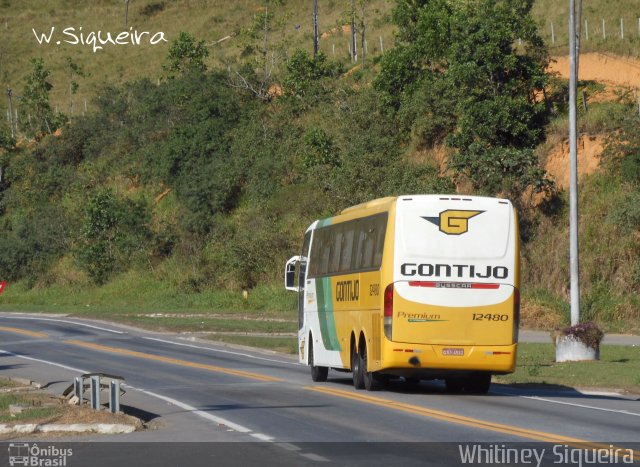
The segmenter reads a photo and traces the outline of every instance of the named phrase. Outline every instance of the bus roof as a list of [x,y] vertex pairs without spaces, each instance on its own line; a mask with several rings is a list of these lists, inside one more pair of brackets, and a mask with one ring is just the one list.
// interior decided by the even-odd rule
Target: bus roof
[[386,204],[390,205],[396,201],[397,197],[387,197],[383,198],[380,198],[343,209],[340,213],[340,215],[351,214],[359,210],[368,210],[374,208],[379,208]]
[[400,200],[409,201],[422,198],[437,198],[441,201],[470,201],[484,199],[492,199],[502,203],[506,203],[510,204],[509,200],[498,198],[489,198],[481,196],[450,194],[415,194],[411,195],[391,196],[376,199],[346,208],[340,211],[338,215],[315,221],[308,229],[320,228],[329,225],[387,210],[395,203]]

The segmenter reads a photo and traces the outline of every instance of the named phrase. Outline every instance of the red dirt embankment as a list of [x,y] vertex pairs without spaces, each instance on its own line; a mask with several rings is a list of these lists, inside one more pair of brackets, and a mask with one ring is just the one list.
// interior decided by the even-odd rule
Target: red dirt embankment
[[[597,81],[607,86],[605,92],[598,96],[596,100],[610,100],[616,97],[613,91],[623,88],[640,88],[640,61],[632,58],[619,57],[602,53],[588,53],[580,55],[579,66],[579,80]],[[598,169],[604,144],[604,135],[584,135],[579,138],[578,147],[578,176],[592,173]],[[550,150],[545,165],[545,169],[555,180],[559,189],[569,188],[569,150],[568,141],[565,140]],[[555,57],[549,67],[549,71],[558,73],[561,77],[569,78],[569,57],[562,57]]]
[[[603,53],[594,52],[580,55],[579,64],[579,80],[585,80],[596,81],[611,85],[618,87],[623,87],[640,88],[640,61],[636,59],[624,57],[620,57]],[[554,72],[558,72],[562,77],[569,78],[569,57],[564,56],[562,57],[554,57],[552,62],[549,67],[549,71]]]

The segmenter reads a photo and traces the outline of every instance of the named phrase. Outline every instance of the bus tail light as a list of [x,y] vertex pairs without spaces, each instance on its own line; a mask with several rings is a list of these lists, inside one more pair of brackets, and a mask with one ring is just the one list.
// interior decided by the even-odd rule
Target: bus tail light
[[393,309],[393,299],[394,291],[393,282],[386,287],[384,294],[384,331],[386,339],[392,340],[392,331]]
[[518,288],[514,288],[513,317],[513,343],[517,343],[519,338],[519,332],[520,310],[520,293]]

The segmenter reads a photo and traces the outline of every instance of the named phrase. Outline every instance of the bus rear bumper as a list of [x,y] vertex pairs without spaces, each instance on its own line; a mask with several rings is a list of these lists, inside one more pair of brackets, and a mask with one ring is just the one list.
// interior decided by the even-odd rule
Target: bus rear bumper
[[466,371],[475,371],[490,372],[494,374],[501,374],[512,373],[515,369],[517,350],[517,344],[501,346],[478,346],[434,345],[402,344],[388,342],[388,347],[385,352],[380,371],[384,373],[396,374],[402,376],[408,373],[435,373],[433,374]]

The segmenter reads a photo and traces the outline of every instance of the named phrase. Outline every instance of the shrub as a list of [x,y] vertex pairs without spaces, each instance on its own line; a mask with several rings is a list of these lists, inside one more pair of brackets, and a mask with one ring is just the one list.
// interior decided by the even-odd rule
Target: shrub
[[620,198],[615,200],[615,204],[609,212],[607,217],[609,221],[620,227],[623,232],[628,234],[640,228],[640,193],[634,190],[630,190],[625,195]]
[[591,348],[596,349],[597,350],[604,336],[603,332],[593,321],[563,328],[553,333],[552,338],[555,344],[557,337],[569,337],[579,341]]
[[325,94],[328,90],[328,86],[323,85],[322,78],[336,76],[343,71],[342,65],[337,62],[329,62],[324,54],[320,52],[315,58],[311,57],[305,50],[297,49],[287,63],[286,67],[287,69],[286,76],[283,82],[284,91],[286,95],[301,98],[318,98]]
[[139,254],[144,253],[150,235],[146,225],[149,217],[145,203],[117,199],[111,190],[103,190],[88,200],[85,210],[84,222],[81,230],[80,244],[76,251],[76,257],[81,268],[86,271],[95,283],[101,284],[107,281],[113,272],[125,270],[129,267]]
[[303,163],[307,168],[319,165],[327,165],[335,167],[339,165],[340,161],[338,153],[334,147],[333,139],[321,128],[311,127],[305,134],[303,138],[305,149],[303,156]]
[[140,9],[140,14],[143,16],[150,17],[154,15],[163,11],[166,7],[166,1],[159,1],[157,2],[153,2],[149,3]]

